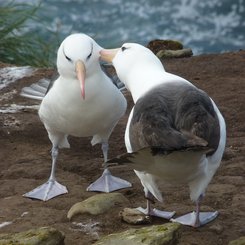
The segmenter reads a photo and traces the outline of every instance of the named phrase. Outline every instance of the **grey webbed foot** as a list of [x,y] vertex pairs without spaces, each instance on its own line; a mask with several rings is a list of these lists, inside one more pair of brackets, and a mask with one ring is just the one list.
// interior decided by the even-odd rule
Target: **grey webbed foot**
[[143,207],[137,207],[139,208],[135,208],[139,211],[145,214],[146,215],[154,216],[162,218],[169,220],[174,216],[175,212],[176,211],[170,212],[166,211],[162,211],[155,208],[150,210],[149,212],[147,208],[145,209],[141,208]]
[[47,182],[42,185],[39,186],[33,190],[23,195],[25,197],[37,199],[44,201],[48,201],[50,199],[63,194],[68,193],[68,191],[66,187],[58,183],[57,181],[53,180],[48,180]]
[[113,176],[108,169],[105,169],[101,177],[94,182],[88,186],[87,191],[96,191],[109,193],[110,192],[121,189],[126,188],[132,187],[132,184],[129,182],[120,178]]
[[171,219],[172,222],[176,222],[181,223],[181,224],[190,226],[195,227],[199,227],[204,225],[212,221],[218,216],[218,212],[217,211],[213,212],[201,212],[199,213],[199,217],[197,217],[197,215],[195,211],[191,212],[193,213],[189,213],[179,217],[175,219]]

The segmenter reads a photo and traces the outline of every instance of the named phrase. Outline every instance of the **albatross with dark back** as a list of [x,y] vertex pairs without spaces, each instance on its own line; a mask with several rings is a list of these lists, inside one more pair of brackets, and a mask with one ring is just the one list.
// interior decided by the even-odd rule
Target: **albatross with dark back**
[[102,59],[112,62],[120,79],[131,93],[135,104],[130,113],[125,134],[125,142],[128,153],[110,161],[124,164],[129,162],[137,175],[140,179],[144,189],[147,200],[147,209],[137,208],[148,215],[154,215],[170,219],[175,212],[166,212],[151,208],[150,200],[154,196],[158,201],[163,201],[162,196],[157,184],[157,180],[175,184],[187,184],[190,189],[190,197],[196,204],[196,211],[182,216],[171,221],[197,227],[205,224],[216,218],[219,212],[200,212],[200,203],[208,185],[220,164],[226,141],[226,128],[224,119],[212,99],[204,92],[182,77],[166,72],[159,59],[148,49],[138,44],[126,43],[118,50],[104,50],[100,51]]

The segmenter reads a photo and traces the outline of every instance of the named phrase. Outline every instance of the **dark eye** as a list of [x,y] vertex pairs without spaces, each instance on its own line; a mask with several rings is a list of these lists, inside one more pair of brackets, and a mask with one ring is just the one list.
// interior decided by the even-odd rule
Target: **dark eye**
[[87,57],[86,59],[88,60],[92,55],[92,51]]
[[123,46],[124,47],[121,47],[122,52],[126,50],[127,48]]

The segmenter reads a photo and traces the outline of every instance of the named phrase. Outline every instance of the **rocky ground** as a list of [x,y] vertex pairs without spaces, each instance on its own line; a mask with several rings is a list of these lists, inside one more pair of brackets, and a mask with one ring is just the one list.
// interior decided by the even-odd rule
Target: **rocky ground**
[[[95,216],[87,215],[76,216],[72,221],[67,219],[67,213],[72,205],[94,195],[96,193],[86,192],[86,187],[101,174],[102,153],[99,145],[94,147],[90,146],[90,138],[78,138],[70,137],[71,149],[61,150],[58,161],[57,174],[58,181],[67,186],[69,193],[55,198],[46,202],[25,198],[21,195],[45,182],[49,175],[51,163],[50,152],[51,145],[46,132],[34,109],[26,109],[13,113],[0,113],[0,165],[1,169],[0,178],[0,224],[7,222],[13,222],[6,226],[0,225],[0,233],[18,232],[44,226],[51,226],[65,233],[65,244],[91,244],[104,235],[137,227],[121,221],[118,214],[124,207],[117,205],[108,213]],[[219,215],[216,220],[203,227],[196,229],[188,227],[182,227],[182,233],[179,244],[186,245],[202,245],[227,244],[232,240],[245,235],[245,198],[244,194],[245,152],[245,51],[241,51],[222,54],[194,56],[190,58],[172,59],[163,60],[166,70],[186,78],[208,93],[218,105],[225,118],[227,125],[227,142],[226,151],[221,165],[208,188],[202,206],[202,210],[219,210]],[[52,77],[53,70],[39,69],[30,77],[21,79],[0,91],[0,110],[12,104],[23,105],[29,105],[38,104],[39,102],[23,98],[18,95],[22,87],[29,85],[44,77]],[[165,198],[164,204],[156,203],[156,207],[168,210],[175,210],[180,215],[193,210],[195,206],[190,200],[187,186],[172,186],[164,184],[162,188]],[[119,191],[130,201],[129,207],[134,207],[145,205],[145,201],[141,184],[133,172],[124,167],[116,167],[111,170],[113,174],[129,181],[133,184],[132,188]],[[128,111],[116,127],[110,139],[110,148],[109,157],[113,157],[126,151],[124,145],[123,137],[129,111],[132,106],[132,101],[130,95],[126,93],[128,101]],[[151,224],[162,224],[167,222],[166,220],[154,218]],[[1,63],[0,68],[6,66]]]

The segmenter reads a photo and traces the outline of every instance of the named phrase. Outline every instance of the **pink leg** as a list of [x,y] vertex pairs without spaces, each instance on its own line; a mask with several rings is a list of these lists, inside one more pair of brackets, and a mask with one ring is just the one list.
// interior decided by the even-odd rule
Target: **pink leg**
[[153,200],[153,195],[148,191],[146,195],[147,202],[146,207],[147,205],[146,209],[141,208],[143,207],[138,207],[137,210],[145,214],[146,215],[150,216],[154,216],[166,219],[171,219],[175,213],[174,211],[172,212],[162,211],[154,208],[152,210],[151,203]]

